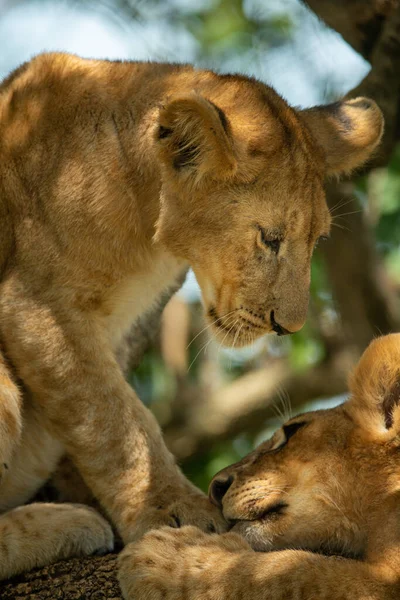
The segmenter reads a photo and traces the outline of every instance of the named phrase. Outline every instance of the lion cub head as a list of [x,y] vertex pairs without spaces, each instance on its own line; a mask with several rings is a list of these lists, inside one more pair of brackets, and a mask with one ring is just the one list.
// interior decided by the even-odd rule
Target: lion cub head
[[225,76],[203,71],[193,75],[189,86],[197,91],[170,96],[160,111],[155,134],[155,142],[162,167],[161,209],[156,238],[172,252],[190,263],[200,284],[206,314],[217,338],[224,344],[241,346],[272,330],[280,335],[297,331],[304,325],[308,307],[311,256],[318,239],[329,235],[330,215],[325,202],[323,182],[327,174],[340,174],[361,165],[369,156],[380,140],[383,124],[381,113],[374,102],[361,98],[303,110],[294,110],[269,87],[255,80],[240,76]]
[[348,402],[336,408],[303,414],[288,421],[273,437],[241,461],[223,470],[214,477],[210,487],[210,496],[213,502],[220,506],[226,519],[232,524],[233,531],[240,533],[256,550],[274,550],[293,548],[359,557],[376,552],[383,552],[382,545],[398,548],[400,543],[400,333],[381,338],[373,342],[365,352],[350,381],[351,396]]

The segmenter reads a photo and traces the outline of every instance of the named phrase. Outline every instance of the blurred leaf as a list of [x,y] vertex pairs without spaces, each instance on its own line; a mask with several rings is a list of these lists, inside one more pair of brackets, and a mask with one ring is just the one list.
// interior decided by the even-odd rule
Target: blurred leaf
[[397,248],[389,252],[385,258],[385,264],[387,268],[390,278],[396,282],[400,283],[400,247]]
[[391,214],[395,213],[398,215],[400,207],[400,145],[398,145],[389,163],[384,181],[381,199],[381,209],[383,214]]

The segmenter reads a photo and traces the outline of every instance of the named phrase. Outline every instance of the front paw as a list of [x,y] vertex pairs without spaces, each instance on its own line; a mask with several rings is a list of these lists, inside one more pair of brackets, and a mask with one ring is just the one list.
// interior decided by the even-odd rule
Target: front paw
[[[48,545],[53,544],[59,554],[59,558],[68,558],[72,556],[88,556],[92,554],[102,555],[112,551],[114,547],[114,535],[110,523],[93,508],[78,504],[54,504],[36,503],[23,508],[27,513],[31,509],[31,515],[35,509],[41,521],[41,531]],[[46,506],[49,510],[46,516]]]
[[176,529],[180,528],[187,525],[192,525],[207,533],[222,533],[227,530],[228,525],[218,508],[211,504],[207,497],[201,494],[194,493],[185,495],[175,500],[167,501],[155,507],[150,507],[138,516],[131,527],[129,532],[128,541],[134,541],[138,540],[146,533],[151,530],[167,526]]
[[202,531],[208,533],[222,533],[228,529],[228,525],[220,510],[209,501],[208,497],[201,494],[194,494],[181,497],[161,509],[169,518],[173,522],[172,527],[177,528],[191,525],[196,527]]
[[177,530],[166,528],[146,534],[139,543],[128,545],[119,555],[119,580],[123,595],[128,600],[174,600],[178,598],[197,599],[208,593],[212,588],[218,598],[219,583],[215,578],[222,563],[227,565],[240,553],[252,551],[249,546],[238,534],[207,535],[195,527],[184,527]]

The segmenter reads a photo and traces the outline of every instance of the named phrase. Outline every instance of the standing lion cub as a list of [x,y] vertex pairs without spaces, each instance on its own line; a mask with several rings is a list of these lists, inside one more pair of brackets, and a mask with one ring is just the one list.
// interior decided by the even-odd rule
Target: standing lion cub
[[[271,331],[281,335],[298,331],[306,320],[312,252],[318,238],[329,234],[330,216],[324,198],[324,176],[348,171],[364,163],[378,144],[383,126],[381,113],[372,101],[361,98],[306,110],[294,110],[267,85],[245,76],[216,74],[184,65],[86,60],[67,54],[42,54],[13,72],[0,86],[0,340],[3,356],[0,366],[0,465],[4,465],[0,490],[0,509],[7,511],[0,524],[9,534],[0,537],[7,550],[0,562],[2,576],[74,553],[86,553],[112,546],[110,527],[93,512],[73,505],[63,509],[51,505],[14,508],[27,501],[54,470],[61,456],[67,451],[126,542],[135,540],[152,527],[194,524],[205,530],[222,530],[225,524],[216,508],[184,478],[165,447],[157,423],[126,382],[114,357],[125,334],[190,264],[201,286],[205,313],[217,338],[225,344],[241,346]],[[9,533],[19,531],[16,523],[33,532],[48,531],[46,536],[31,536],[29,549]]]

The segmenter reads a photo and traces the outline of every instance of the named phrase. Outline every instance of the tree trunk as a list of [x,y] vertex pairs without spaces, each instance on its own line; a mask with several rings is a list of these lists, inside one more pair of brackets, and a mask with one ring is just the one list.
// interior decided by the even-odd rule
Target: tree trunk
[[330,27],[342,35],[343,39],[365,58],[370,61],[373,49],[381,33],[386,20],[390,17],[392,13],[399,4],[399,0],[302,0],[312,11]]
[[100,557],[76,558],[59,562],[41,569],[36,569],[28,573],[15,577],[8,581],[0,583],[0,600],[123,600],[116,576],[116,553]]

